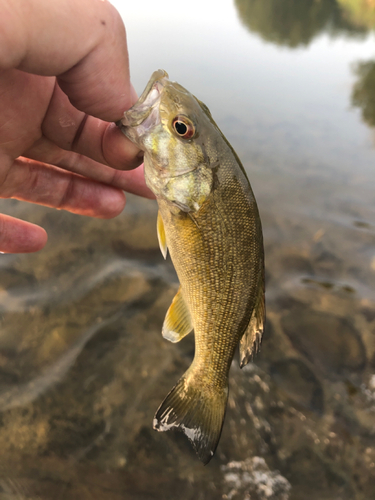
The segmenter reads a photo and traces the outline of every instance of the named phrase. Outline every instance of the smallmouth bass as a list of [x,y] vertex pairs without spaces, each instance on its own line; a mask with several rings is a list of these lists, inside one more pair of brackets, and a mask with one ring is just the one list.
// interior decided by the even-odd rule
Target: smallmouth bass
[[169,251],[180,282],[180,287],[167,312],[162,329],[163,337],[176,343],[193,330],[195,335],[195,354],[192,364],[166,397],[155,414],[153,425],[155,430],[164,431],[176,428],[185,433],[203,463],[208,463],[216,450],[223,424],[228,396],[228,374],[235,350],[239,343],[241,368],[248,363],[258,349],[262,337],[265,312],[264,285],[264,256],[261,223],[255,199],[245,172],[236,154],[215,123],[208,108],[179,84],[171,81],[165,71],[157,70],[152,76],[140,98],[118,124],[125,135],[143,151],[146,183],[156,196],[159,208],[157,227],[159,243],[164,259]]

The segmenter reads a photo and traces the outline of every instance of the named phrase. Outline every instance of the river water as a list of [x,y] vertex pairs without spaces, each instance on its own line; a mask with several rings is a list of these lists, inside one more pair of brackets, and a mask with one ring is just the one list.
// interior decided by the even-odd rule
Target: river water
[[243,161],[258,202],[263,225],[266,256],[267,324],[261,351],[253,363],[240,370],[236,358],[231,369],[229,403],[221,441],[212,462],[203,468],[182,433],[156,433],[152,429],[153,412],[190,363],[195,349],[193,335],[174,345],[161,338],[162,320],[178,285],[171,262],[163,260],[156,241],[156,202],[129,196],[125,211],[112,221],[95,220],[11,200],[0,201],[1,211],[42,225],[50,234],[46,248],[35,255],[0,255],[0,500],[32,499],[107,500],[221,499],[238,500],[369,500],[375,493],[375,252],[375,105],[375,4],[369,0],[214,0],[182,2],[144,0],[136,3],[115,2],[127,26],[133,83],[140,94],[154,69],[162,68],[209,106],[211,113]]

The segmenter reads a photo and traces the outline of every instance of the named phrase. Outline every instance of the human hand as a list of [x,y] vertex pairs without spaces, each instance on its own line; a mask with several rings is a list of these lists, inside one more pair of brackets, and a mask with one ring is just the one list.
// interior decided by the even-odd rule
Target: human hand
[[[96,217],[109,218],[119,214],[125,205],[124,190],[148,197],[154,197],[144,183],[142,167],[128,172],[120,170],[134,169],[143,161],[140,152],[113,123],[136,101],[137,97],[130,83],[125,28],[119,15],[113,6],[104,0],[0,0],[0,148],[0,198],[14,198]],[[45,245],[47,238],[45,231],[39,226],[0,214],[0,251],[13,253],[37,251]]]

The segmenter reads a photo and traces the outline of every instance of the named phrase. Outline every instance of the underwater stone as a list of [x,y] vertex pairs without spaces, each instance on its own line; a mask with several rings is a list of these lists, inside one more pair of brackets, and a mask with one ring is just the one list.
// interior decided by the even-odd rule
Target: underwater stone
[[271,471],[263,458],[255,456],[247,459],[241,462],[237,461],[233,461],[221,467],[224,474],[224,482],[226,486],[227,494],[222,496],[224,499],[241,500],[248,498],[252,500],[288,500],[291,486],[287,479],[280,474],[279,471]]
[[333,373],[339,374],[348,371],[360,371],[364,368],[366,361],[366,355],[364,346],[358,333],[352,325],[346,320],[329,314],[311,310],[299,311],[299,314],[287,313],[281,320],[282,327],[296,349],[303,354],[318,367],[328,374]]
[[285,359],[272,364],[270,368],[272,376],[278,387],[288,395],[292,400],[300,405],[321,415],[324,411],[324,405],[323,390],[320,382],[311,370],[299,359]]

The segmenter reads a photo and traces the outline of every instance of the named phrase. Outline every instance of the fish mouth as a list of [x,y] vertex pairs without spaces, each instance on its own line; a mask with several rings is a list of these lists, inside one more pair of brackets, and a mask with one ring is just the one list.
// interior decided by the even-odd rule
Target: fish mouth
[[145,89],[140,97],[133,107],[126,111],[122,119],[117,124],[125,135],[135,142],[135,136],[140,137],[144,136],[149,130],[160,123],[159,105],[162,93],[169,77],[165,70],[157,70],[152,75]]

